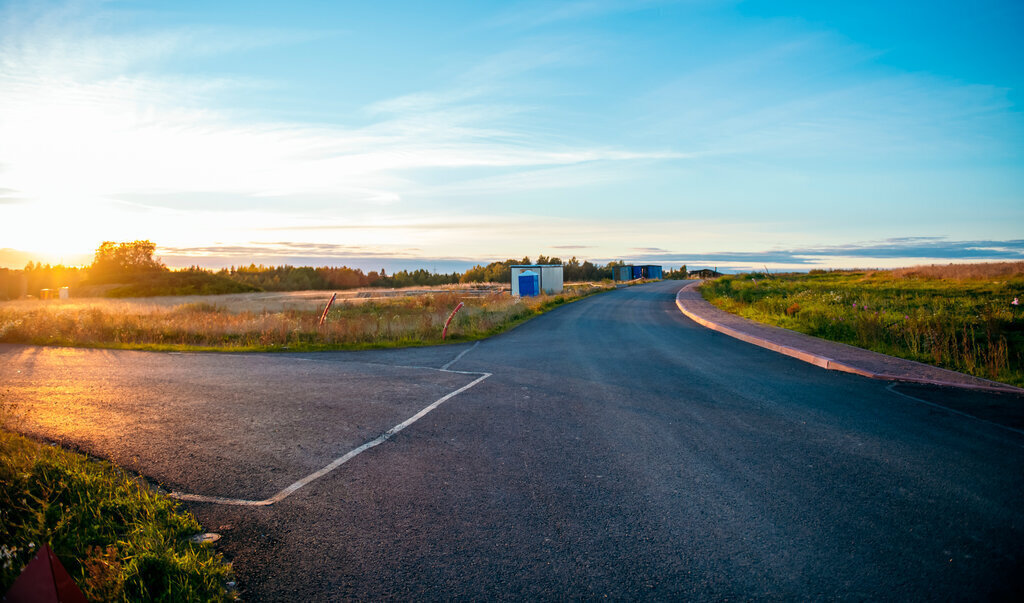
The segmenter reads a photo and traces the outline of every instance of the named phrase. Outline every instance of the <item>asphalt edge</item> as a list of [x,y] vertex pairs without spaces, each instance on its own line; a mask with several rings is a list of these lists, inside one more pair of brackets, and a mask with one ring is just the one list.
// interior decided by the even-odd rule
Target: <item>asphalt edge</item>
[[[676,295],[676,305],[683,314],[700,325],[754,345],[771,350],[826,369],[850,373],[873,379],[889,381],[898,381],[977,390],[1019,394],[1024,393],[1024,389],[994,382],[987,384],[968,384],[918,377],[900,376],[876,372],[849,364],[821,355],[776,343],[764,338],[737,330],[718,323],[699,315],[691,308],[687,308],[681,297],[683,291],[697,288],[702,282],[697,281],[680,288]],[[908,363],[921,364],[910,360],[898,359]],[[983,378],[973,377],[986,382]],[[928,365],[921,365],[933,368]]]

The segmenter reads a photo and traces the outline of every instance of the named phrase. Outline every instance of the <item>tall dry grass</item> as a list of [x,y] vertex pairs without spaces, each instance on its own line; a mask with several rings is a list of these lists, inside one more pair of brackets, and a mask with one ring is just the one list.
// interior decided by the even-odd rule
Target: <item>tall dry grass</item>
[[976,279],[1001,279],[1024,276],[1024,261],[1006,262],[938,265],[918,266],[895,269],[889,272],[894,278],[917,278],[963,280]]
[[452,309],[462,300],[466,305],[456,316],[449,328],[448,339],[455,340],[480,338],[500,331],[542,311],[607,288],[594,285],[568,287],[563,294],[520,299],[497,293],[482,297],[465,297],[455,291],[359,303],[343,302],[331,308],[324,325],[318,325],[322,306],[319,310],[250,311],[232,312],[210,300],[167,307],[154,305],[139,307],[117,304],[68,305],[39,303],[34,305],[0,306],[0,342],[46,345],[101,346],[136,348],[261,350],[272,349],[333,349],[427,344],[440,342],[442,329]]

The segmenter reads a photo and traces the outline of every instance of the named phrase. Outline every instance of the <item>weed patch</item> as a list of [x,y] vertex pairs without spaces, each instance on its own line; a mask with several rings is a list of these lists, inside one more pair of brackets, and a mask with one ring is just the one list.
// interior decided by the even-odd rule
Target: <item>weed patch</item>
[[201,531],[199,524],[175,502],[157,494],[109,464],[0,430],[0,591],[5,593],[41,545],[48,542],[83,593],[90,601],[183,600],[233,601],[233,595],[225,588],[231,569],[209,545],[190,543],[189,537]]

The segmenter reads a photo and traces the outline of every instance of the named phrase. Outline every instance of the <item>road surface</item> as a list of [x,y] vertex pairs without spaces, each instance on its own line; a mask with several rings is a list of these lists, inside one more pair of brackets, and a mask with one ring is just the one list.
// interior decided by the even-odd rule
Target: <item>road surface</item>
[[[881,382],[829,371],[708,331],[682,316],[673,303],[678,281],[619,289],[569,305],[479,344],[401,350],[295,355],[170,354],[0,346],[0,394],[18,430],[63,442],[140,472],[170,492],[259,504],[185,503],[210,530],[224,535],[218,545],[233,562],[245,600],[605,598],[706,599],[986,599],[1019,596],[1024,584],[1024,433],[1014,417],[1024,401],[1010,394],[979,394]],[[301,481],[440,401],[434,408],[387,439],[315,478]],[[971,408],[984,409],[986,420],[970,418]]]

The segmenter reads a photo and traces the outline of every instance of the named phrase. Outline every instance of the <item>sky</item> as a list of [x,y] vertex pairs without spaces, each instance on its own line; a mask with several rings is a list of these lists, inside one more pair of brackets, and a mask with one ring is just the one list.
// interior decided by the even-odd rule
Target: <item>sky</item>
[[737,270],[907,266],[921,263],[1024,260],[1024,2],[913,2],[572,0],[564,2],[206,2],[56,2],[0,0],[0,265],[19,269],[29,260],[85,265],[101,241],[153,240],[167,265],[217,267],[257,263],[451,271],[494,260],[539,255]]

